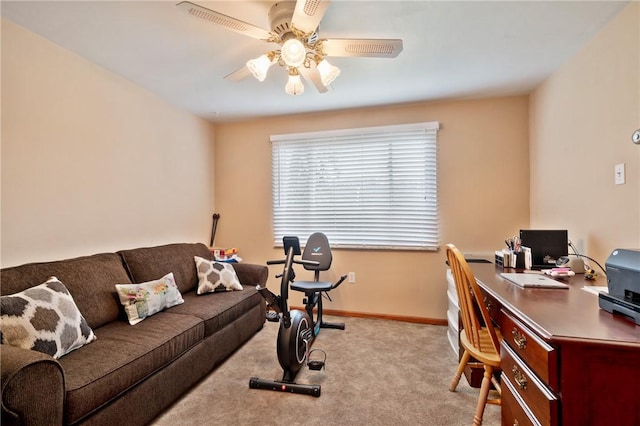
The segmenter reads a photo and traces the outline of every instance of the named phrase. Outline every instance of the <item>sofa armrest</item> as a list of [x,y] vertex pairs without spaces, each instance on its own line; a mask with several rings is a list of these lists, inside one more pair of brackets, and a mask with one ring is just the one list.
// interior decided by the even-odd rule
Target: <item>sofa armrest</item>
[[266,286],[269,271],[267,265],[261,265],[245,263],[231,263],[236,273],[241,284],[254,287],[259,284],[262,288]]
[[2,396],[1,419],[2,425],[46,425],[63,424],[65,390],[63,368],[53,357],[43,353],[3,344],[0,347],[0,360],[1,368],[0,372]]

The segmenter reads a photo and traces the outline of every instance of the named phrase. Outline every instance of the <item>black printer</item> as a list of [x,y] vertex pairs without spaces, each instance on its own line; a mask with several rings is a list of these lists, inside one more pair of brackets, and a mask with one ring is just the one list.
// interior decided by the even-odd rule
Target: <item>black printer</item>
[[604,293],[599,293],[599,305],[601,309],[611,313],[621,314],[634,320],[636,324],[640,325],[640,250],[626,249],[615,249],[606,261],[606,271],[608,287],[608,294]]

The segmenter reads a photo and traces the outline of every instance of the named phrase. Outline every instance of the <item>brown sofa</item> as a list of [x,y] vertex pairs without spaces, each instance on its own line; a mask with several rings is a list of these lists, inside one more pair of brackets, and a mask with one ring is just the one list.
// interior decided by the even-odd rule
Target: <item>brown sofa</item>
[[[135,249],[46,263],[35,263],[2,269],[0,273],[1,295],[13,294],[44,282],[51,276],[55,276],[67,287],[80,311],[97,336],[96,340],[57,359],[43,353],[0,344],[2,400],[2,425],[100,424],[105,425],[145,425],[168,407],[264,326],[266,311],[264,299],[254,290],[257,283],[265,287],[268,273],[267,266],[238,263],[233,265],[244,290],[195,295],[198,279],[193,256],[213,259],[206,245],[184,243]],[[157,279],[172,271],[184,302],[149,317],[134,326],[129,324],[115,290],[114,284],[139,283]]]

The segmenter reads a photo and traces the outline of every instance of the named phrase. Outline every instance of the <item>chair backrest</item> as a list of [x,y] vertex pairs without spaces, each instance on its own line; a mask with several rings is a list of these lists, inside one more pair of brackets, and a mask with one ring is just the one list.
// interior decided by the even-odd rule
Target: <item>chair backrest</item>
[[490,342],[496,353],[500,354],[499,345],[499,341],[494,328],[491,318],[483,301],[483,296],[481,291],[469,266],[461,252],[452,244],[447,244],[446,252],[449,265],[452,272],[458,297],[460,312],[463,324],[463,328],[468,341],[472,343],[474,347],[485,351],[490,348],[483,348],[480,337],[480,330],[483,324],[478,317],[477,313],[480,312],[482,320],[490,336]]
[[316,232],[309,237],[306,244],[301,259],[319,262],[319,266],[314,266],[304,265],[304,268],[308,270],[319,271],[326,271],[330,269],[332,261],[332,254],[328,239],[324,233]]

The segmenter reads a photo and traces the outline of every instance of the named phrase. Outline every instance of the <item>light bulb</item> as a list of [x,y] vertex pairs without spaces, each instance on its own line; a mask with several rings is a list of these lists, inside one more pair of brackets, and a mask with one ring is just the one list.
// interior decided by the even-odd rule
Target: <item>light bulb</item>
[[320,75],[321,79],[323,85],[328,86],[337,78],[340,73],[340,69],[335,66],[331,65],[325,58],[317,65],[317,69]]
[[295,72],[290,73],[288,81],[285,87],[285,92],[290,95],[298,95],[304,93],[304,86],[301,80],[300,76],[294,68]]
[[260,56],[260,57],[247,61],[246,66],[250,70],[254,77],[260,81],[264,81],[266,77],[268,71],[271,66],[274,62],[265,54]]
[[297,67],[301,66],[304,62],[306,55],[306,49],[304,45],[299,39],[291,38],[285,42],[282,46],[281,51],[281,56],[286,65],[293,67]]

